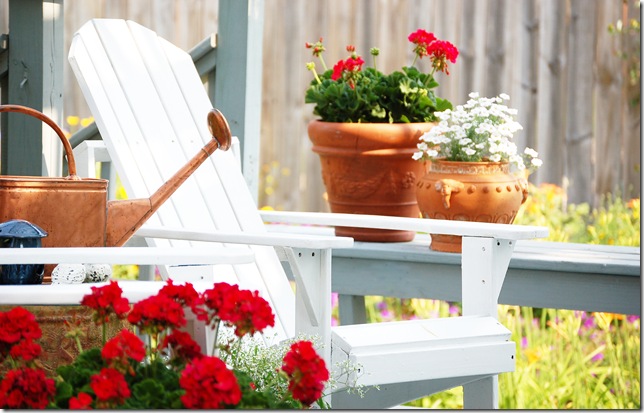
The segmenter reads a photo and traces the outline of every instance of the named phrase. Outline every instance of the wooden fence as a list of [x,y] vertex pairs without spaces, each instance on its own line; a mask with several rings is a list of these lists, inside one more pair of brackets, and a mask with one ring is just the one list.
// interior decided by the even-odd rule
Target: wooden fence
[[[370,47],[380,47],[379,68],[386,72],[411,64],[414,55],[406,37],[414,30],[423,28],[456,45],[461,53],[449,76],[440,73],[438,94],[457,104],[464,103],[472,90],[489,97],[503,92],[511,96],[510,106],[519,109],[519,120],[525,129],[517,136],[518,147],[529,146],[539,151],[545,165],[530,178],[534,183],[549,182],[566,187],[569,202],[596,204],[601,194],[618,191],[625,197],[640,196],[640,106],[629,103],[635,95],[639,98],[639,65],[636,85],[628,81],[629,62],[617,56],[618,51],[625,51],[639,60],[639,33],[635,36],[608,34],[608,24],[639,17],[638,1],[602,0],[266,0],[265,7],[263,59],[263,81],[262,100],[260,206],[269,205],[277,209],[327,211],[317,156],[311,152],[305,126],[313,117],[310,106],[304,104],[304,92],[312,78],[304,64],[314,59],[303,45],[323,37],[326,48],[325,59],[329,65],[346,56],[346,44],[355,44],[358,53],[368,58]],[[217,30],[218,1],[209,0],[65,0],[65,50],[69,49],[72,34],[88,19],[96,17],[128,18],[141,23],[186,50]],[[65,114],[84,117],[90,114],[68,65],[65,69]],[[0,33],[7,33],[7,0],[0,0]],[[419,66],[427,70],[424,60]]]

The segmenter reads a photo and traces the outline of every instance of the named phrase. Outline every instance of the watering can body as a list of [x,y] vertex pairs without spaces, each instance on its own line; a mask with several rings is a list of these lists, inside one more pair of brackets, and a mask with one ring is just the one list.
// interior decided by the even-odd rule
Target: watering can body
[[22,219],[37,225],[49,234],[42,242],[42,247],[97,247],[106,246],[106,227],[107,191],[108,181],[103,179],[94,179],[70,180],[64,178],[19,176],[0,176],[0,222],[15,219]]
[[[68,162],[69,177],[0,176],[0,222],[16,219],[28,221],[37,225],[49,234],[42,241],[42,247],[87,247],[122,246],[158,209],[195,170],[217,149],[227,150],[230,146],[231,134],[227,121],[219,111],[214,109],[208,113],[207,119],[212,138],[189,162],[180,169],[149,198],[125,200],[108,200],[108,181],[103,179],[81,178],[76,175],[76,169],[72,149],[62,130],[50,119],[38,111],[20,105],[0,105],[0,112],[19,112],[33,116],[43,121],[55,130],[62,142]],[[46,265],[45,270],[45,279],[49,276],[54,265]]]

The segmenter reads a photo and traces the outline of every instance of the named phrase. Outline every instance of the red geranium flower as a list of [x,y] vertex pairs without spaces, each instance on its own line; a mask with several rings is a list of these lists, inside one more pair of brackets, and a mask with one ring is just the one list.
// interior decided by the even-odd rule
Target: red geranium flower
[[257,291],[252,292],[248,290],[240,290],[237,285],[230,285],[226,283],[217,283],[213,288],[205,291],[203,297],[207,312],[200,318],[211,325],[219,320],[221,320],[230,326],[235,326],[235,334],[240,337],[247,333],[251,334],[261,331],[269,326],[274,326],[274,315],[267,301],[260,297]]
[[101,356],[107,361],[112,363],[112,365],[125,367],[129,365],[129,358],[136,360],[134,361],[141,362],[146,355],[144,342],[137,336],[126,329],[122,329],[118,335],[106,342],[101,352]]
[[22,307],[17,306],[6,312],[0,312],[0,362],[6,358],[13,346],[23,340],[34,340],[38,339],[42,336],[42,332],[33,314]]
[[53,379],[46,378],[44,371],[28,368],[24,368],[17,370],[10,370],[0,382],[0,408],[33,409],[44,409],[54,397],[55,393],[55,385]]
[[39,339],[42,335],[41,330],[33,314],[22,307],[17,306],[6,312],[0,313],[0,342],[4,342],[10,344],[16,343],[23,339]]
[[170,278],[158,293],[163,294],[173,299],[183,306],[187,306],[194,310],[202,301],[199,294],[191,283],[186,283],[183,285],[174,285],[172,280]]
[[168,348],[172,348],[173,355],[177,358],[187,361],[194,359],[200,358],[203,356],[199,344],[193,340],[190,334],[179,330],[175,330],[170,334],[165,337],[160,347],[161,350]]
[[122,290],[117,283],[113,280],[108,284],[101,287],[91,287],[92,293],[83,297],[81,305],[94,309],[94,320],[97,325],[109,322],[112,313],[119,319],[124,319],[130,308],[128,300],[122,296]]
[[112,368],[103,368],[99,373],[92,376],[90,385],[96,396],[100,407],[108,408],[123,404],[124,400],[130,397],[131,393],[123,374]]
[[93,400],[91,396],[86,393],[81,392],[75,397],[70,398],[69,403],[69,408],[72,410],[82,410],[91,409],[91,404]]
[[318,355],[310,341],[300,341],[291,345],[291,350],[284,356],[282,370],[289,376],[289,389],[295,399],[308,406],[321,397],[325,382],[329,379],[329,372],[323,359]]
[[362,69],[362,65],[364,64],[364,60],[359,56],[358,57],[354,52],[353,55],[345,60],[341,60],[337,62],[333,69],[333,73],[331,79],[335,81],[343,77],[349,84],[351,88],[355,88],[356,76],[357,78],[358,74]]
[[128,317],[129,322],[149,334],[157,334],[167,329],[183,327],[186,323],[185,314],[182,306],[171,298],[163,294],[159,294],[138,302],[133,307]]
[[185,394],[181,396],[181,400],[186,408],[193,409],[217,409],[237,404],[241,399],[241,392],[234,373],[228,369],[223,361],[216,357],[206,356],[195,360],[184,369],[182,373],[179,381],[181,388],[185,390]]
[[418,29],[418,30],[412,33],[408,36],[408,40],[414,44],[415,44],[414,51],[419,58],[421,58],[428,55],[428,48],[431,43],[436,40],[435,35],[426,31],[422,29]]
[[239,338],[248,333],[252,334],[263,331],[268,326],[274,326],[275,320],[273,312],[268,302],[260,296],[257,291],[252,292],[248,290],[244,290],[239,293],[235,313],[229,314],[228,320],[235,326],[235,333]]
[[427,49],[428,54],[431,56],[432,64],[435,69],[449,74],[447,63],[448,60],[454,64],[458,55],[458,49],[448,41],[436,40],[431,43]]
[[231,285],[224,282],[214,284],[213,288],[206,290],[202,296],[203,302],[208,311],[205,313],[198,315],[198,319],[204,321],[212,327],[215,327],[214,323],[221,319],[220,313],[229,311],[229,307],[232,305],[233,301],[229,299],[232,296],[236,296],[239,291],[238,285]]
[[30,339],[21,342],[13,346],[10,351],[10,354],[13,359],[22,359],[25,361],[29,361],[34,359],[39,356],[42,352],[41,346]]

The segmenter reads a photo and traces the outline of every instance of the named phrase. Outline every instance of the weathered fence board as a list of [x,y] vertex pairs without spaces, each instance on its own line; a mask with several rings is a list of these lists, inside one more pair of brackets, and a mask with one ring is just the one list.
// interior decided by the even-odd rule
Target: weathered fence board
[[[519,119],[525,129],[516,137],[520,147],[533,146],[542,153],[546,165],[531,178],[534,182],[550,182],[568,187],[569,201],[596,203],[602,194],[619,190],[624,197],[639,196],[640,180],[640,107],[628,105],[634,93],[639,93],[639,85],[628,84],[627,64],[615,55],[616,50],[632,50],[634,39],[609,35],[607,27],[618,19],[639,18],[639,9],[629,0],[626,6],[616,0],[326,0],[267,0],[265,5],[263,60],[263,83],[262,98],[260,206],[270,205],[278,209],[328,211],[317,156],[311,152],[306,130],[307,122],[314,118],[310,105],[304,105],[304,91],[313,77],[305,68],[305,62],[314,60],[303,44],[323,36],[327,50],[326,61],[329,66],[347,55],[345,46],[352,43],[370,65],[370,47],[379,47],[378,67],[386,72],[411,64],[413,55],[406,38],[415,29],[424,28],[460,47],[460,55],[449,76],[440,73],[438,93],[457,104],[465,102],[470,91],[488,95],[504,92],[512,97],[510,104],[519,110]],[[149,27],[186,51],[218,29],[218,0],[65,0],[65,50],[69,49],[70,35],[91,17],[115,17],[132,19]],[[67,64],[65,70],[65,114],[86,117],[90,114]],[[0,34],[8,31],[8,0],[0,0]],[[426,58],[418,66],[424,70],[430,70]]]

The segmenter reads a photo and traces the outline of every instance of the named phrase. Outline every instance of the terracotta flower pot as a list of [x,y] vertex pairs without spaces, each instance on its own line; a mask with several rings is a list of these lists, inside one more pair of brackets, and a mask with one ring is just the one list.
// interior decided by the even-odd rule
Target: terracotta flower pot
[[[435,125],[431,123],[394,124],[382,123],[343,123],[325,122],[316,120],[310,122],[308,126],[309,137],[313,144],[312,150],[320,156],[322,176],[326,189],[331,211],[337,213],[370,214],[392,216],[419,217],[419,211],[416,200],[415,189],[416,182],[425,172],[424,165],[412,159],[412,154],[416,151],[419,137]],[[404,242],[412,240],[416,234],[412,231],[401,231],[366,229],[347,227],[336,227],[335,235],[352,237],[358,241],[383,242]]]
[[[509,173],[509,166],[507,162],[463,162],[435,160],[429,164],[428,172],[417,182],[417,199],[422,216],[426,218],[469,221],[499,223],[507,224],[512,223],[520,207],[528,197],[527,180]],[[431,250],[446,252],[461,252],[461,237],[447,235],[431,234]]]

